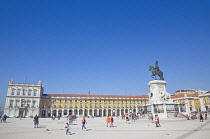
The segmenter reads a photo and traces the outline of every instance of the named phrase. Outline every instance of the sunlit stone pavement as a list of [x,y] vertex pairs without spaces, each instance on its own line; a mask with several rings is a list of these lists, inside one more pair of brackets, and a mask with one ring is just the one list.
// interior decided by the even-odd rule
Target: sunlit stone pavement
[[200,138],[205,139],[210,139],[210,120],[204,120],[204,122],[199,122],[199,120],[174,119],[166,120],[160,118],[161,127],[155,127],[155,124],[145,118],[143,119],[139,119],[134,122],[129,121],[129,124],[126,124],[125,120],[122,120],[119,116],[119,118],[114,117],[114,127],[106,127],[106,117],[86,118],[87,122],[87,131],[81,131],[81,122],[82,118],[81,117],[76,120],[71,127],[70,132],[71,130],[72,135],[65,135],[65,124],[67,120],[63,118],[59,120],[57,119],[53,120],[49,118],[41,118],[40,121],[39,128],[33,128],[33,119],[29,118],[24,118],[21,120],[18,118],[8,118],[6,123],[0,123],[0,139],[49,139],[67,138],[84,139],[82,138],[89,139],[141,139],[139,138],[148,139],[154,139],[152,138],[159,139],[184,139],[182,138],[191,139],[196,139]]

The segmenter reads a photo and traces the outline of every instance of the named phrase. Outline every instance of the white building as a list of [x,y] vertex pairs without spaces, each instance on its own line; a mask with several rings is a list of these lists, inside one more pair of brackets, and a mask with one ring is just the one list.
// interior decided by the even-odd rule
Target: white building
[[209,91],[202,90],[188,89],[182,89],[177,91],[173,94],[175,95],[179,94],[183,94],[188,93],[186,94],[197,95],[204,94]]
[[39,115],[40,113],[39,105],[40,103],[41,97],[43,93],[44,89],[41,81],[38,81],[38,84],[19,83],[13,83],[13,81],[11,78],[9,82],[8,88],[5,105],[4,112],[5,113],[8,115],[13,116],[11,115],[16,116],[20,115],[25,116]]

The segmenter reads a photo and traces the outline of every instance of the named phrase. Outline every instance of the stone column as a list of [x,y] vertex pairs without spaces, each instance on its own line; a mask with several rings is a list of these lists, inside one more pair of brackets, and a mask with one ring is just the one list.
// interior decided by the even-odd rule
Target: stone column
[[62,116],[64,115],[64,110],[62,109],[61,117]]
[[124,109],[124,116],[125,114],[125,107]]
[[[201,111],[205,111],[206,110],[205,107],[202,97],[199,98],[200,101]],[[205,100],[205,97],[204,98]]]
[[189,101],[190,100],[186,99],[185,100],[186,113],[188,116],[190,113],[190,106]]
[[73,108],[72,111],[72,115],[75,115],[74,110]]
[[193,100],[192,107],[192,111],[196,111],[195,106],[195,104]]
[[111,116],[113,116],[113,109],[111,109]]
[[83,116],[85,116],[85,109],[83,109]]
[[77,109],[77,114],[79,118],[79,109]]
[[136,105],[136,115],[138,112],[138,107]]
[[95,116],[94,111],[94,109],[92,109],[92,116]]
[[58,109],[56,109],[56,117],[58,117]]
[[[53,117],[53,110],[51,109],[50,111],[51,111],[51,117]],[[32,112],[31,113],[32,113]],[[32,114],[31,114],[32,115]]]
[[163,105],[164,113],[165,114],[167,114],[166,106],[165,102]]
[[106,116],[108,116],[108,107],[106,110]]
[[87,109],[88,113],[87,117],[89,114],[89,109]]
[[181,104],[178,104],[178,108],[179,114],[181,112],[180,105]]
[[99,115],[99,109],[97,109],[97,115]]
[[104,109],[102,109],[102,118],[104,115]]

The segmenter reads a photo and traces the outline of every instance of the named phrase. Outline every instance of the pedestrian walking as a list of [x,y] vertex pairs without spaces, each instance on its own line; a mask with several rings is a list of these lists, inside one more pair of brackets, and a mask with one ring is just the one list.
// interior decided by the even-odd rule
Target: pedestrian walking
[[155,123],[156,127],[160,127],[159,116],[157,115],[155,115]]
[[129,118],[126,114],[126,123],[128,123],[129,119]]
[[82,124],[82,131],[84,127],[85,131],[86,129],[85,124],[87,124],[86,119],[85,121],[85,117],[83,117]]
[[71,125],[73,121],[73,117],[70,115],[68,118],[68,124]]
[[68,130],[70,130],[70,126],[67,122],[65,127],[66,129],[66,135],[69,133],[71,136],[71,132]]
[[3,122],[7,121],[5,120],[6,114],[3,114],[2,116],[1,123],[3,120]]
[[203,115],[204,114],[200,113],[200,122],[203,122]]
[[5,123],[8,116],[5,114],[4,119],[4,121]]
[[113,127],[113,124],[114,120],[112,116],[111,115],[110,122],[111,123],[110,127]]
[[35,114],[34,121],[34,128],[38,128],[39,121],[39,117],[36,115]]
[[106,119],[107,127],[112,125],[110,125],[110,120],[111,120],[109,116],[108,115]]
[[205,116],[205,120],[207,120],[207,111],[205,111],[204,116]]

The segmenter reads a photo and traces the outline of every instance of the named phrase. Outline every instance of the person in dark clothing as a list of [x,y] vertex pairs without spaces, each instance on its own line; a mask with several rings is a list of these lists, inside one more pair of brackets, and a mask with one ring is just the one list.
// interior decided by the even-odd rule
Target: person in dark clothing
[[36,115],[34,118],[34,128],[38,128],[39,121],[39,117]]

